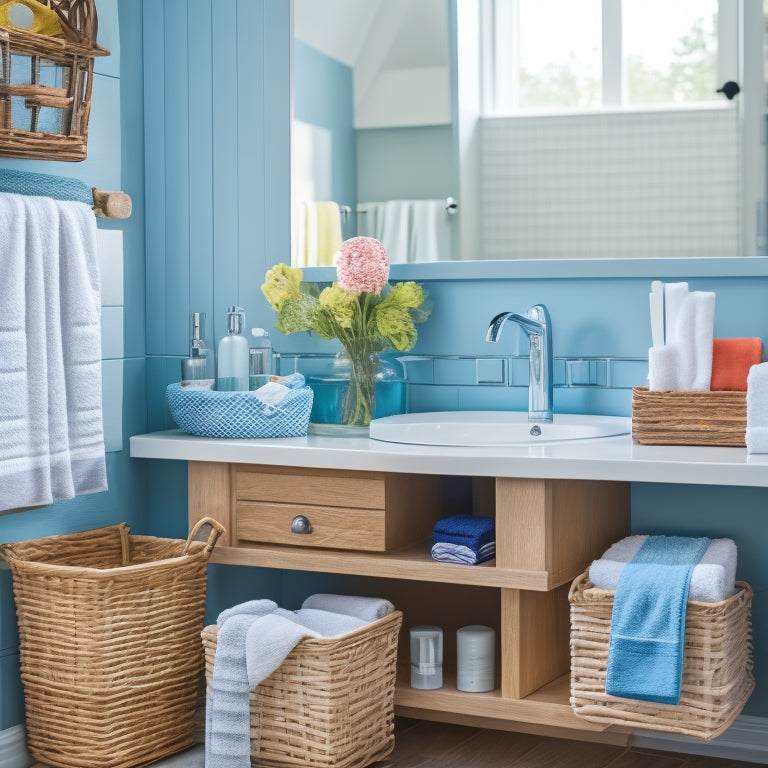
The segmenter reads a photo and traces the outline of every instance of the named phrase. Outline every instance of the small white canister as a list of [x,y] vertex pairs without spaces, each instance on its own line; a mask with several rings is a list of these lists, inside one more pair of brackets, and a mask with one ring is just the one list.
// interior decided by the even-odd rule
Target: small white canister
[[481,625],[470,625],[457,630],[456,638],[457,642],[457,688],[462,691],[469,692],[486,692],[494,689],[495,629]]
[[443,639],[443,632],[441,628],[433,625],[419,625],[410,628],[411,687],[424,690],[436,689],[442,687]]

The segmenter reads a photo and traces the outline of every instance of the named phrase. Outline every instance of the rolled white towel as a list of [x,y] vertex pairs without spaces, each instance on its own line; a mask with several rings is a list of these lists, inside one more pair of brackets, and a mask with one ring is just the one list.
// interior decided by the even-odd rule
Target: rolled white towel
[[678,369],[679,351],[677,345],[671,344],[658,347],[649,348],[649,369],[648,382],[650,391],[673,391],[678,389]]
[[281,616],[310,629],[325,637],[337,637],[356,630],[364,626],[369,622],[353,616],[312,608],[302,608],[297,611],[290,611],[283,609],[276,609],[275,614]]
[[[737,549],[734,541],[726,538],[713,539],[698,564],[693,568],[688,597],[689,601],[718,602],[731,596],[735,591],[735,580],[737,557]],[[646,539],[647,535],[633,535],[625,538],[609,547],[600,559],[593,561],[589,569],[589,579],[598,589],[615,590],[621,573],[625,565],[632,559]]]
[[319,593],[310,596],[303,602],[302,609],[311,608],[354,616],[367,622],[373,622],[388,615],[394,611],[394,605],[386,599],[360,596],[350,596],[333,594]]

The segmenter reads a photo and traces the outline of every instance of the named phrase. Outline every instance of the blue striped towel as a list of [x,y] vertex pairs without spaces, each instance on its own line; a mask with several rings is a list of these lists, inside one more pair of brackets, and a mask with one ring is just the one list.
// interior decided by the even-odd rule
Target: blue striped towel
[[710,539],[669,536],[649,536],[631,561],[624,567],[615,590],[605,691],[610,695],[667,704],[679,704],[682,675],[687,599],[692,571],[710,544]]

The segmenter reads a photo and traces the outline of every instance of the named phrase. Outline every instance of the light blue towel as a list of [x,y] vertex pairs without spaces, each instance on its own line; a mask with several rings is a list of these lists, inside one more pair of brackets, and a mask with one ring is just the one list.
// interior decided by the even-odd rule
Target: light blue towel
[[686,605],[692,571],[710,544],[709,538],[650,536],[622,571],[615,591],[606,681],[606,693],[616,696],[667,704],[679,704],[684,646]]

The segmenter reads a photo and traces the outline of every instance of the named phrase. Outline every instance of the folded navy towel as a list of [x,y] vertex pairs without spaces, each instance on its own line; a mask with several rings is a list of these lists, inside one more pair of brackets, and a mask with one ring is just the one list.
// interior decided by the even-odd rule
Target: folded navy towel
[[467,547],[477,552],[485,545],[495,540],[495,520],[491,517],[477,516],[465,514],[461,514],[438,520],[433,529],[433,538],[435,542],[441,542],[455,544]]

